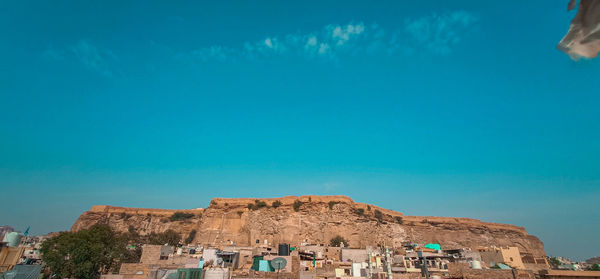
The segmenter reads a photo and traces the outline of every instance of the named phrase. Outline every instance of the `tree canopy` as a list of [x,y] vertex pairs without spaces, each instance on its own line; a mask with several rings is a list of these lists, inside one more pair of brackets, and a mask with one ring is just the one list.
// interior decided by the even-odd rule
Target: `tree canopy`
[[182,212],[177,211],[179,212],[175,212],[169,219],[171,221],[181,221],[189,219],[194,217],[196,216],[192,213],[188,213]]
[[142,240],[142,242],[151,244],[156,245],[162,245],[167,244],[173,246],[177,246],[180,242],[181,238],[180,234],[170,229],[169,229],[162,233],[152,233],[149,235],[147,240]]
[[345,247],[349,247],[349,241],[348,241],[341,236],[339,235],[336,236],[330,240],[330,246],[336,247],[340,247],[343,242]]
[[61,278],[98,278],[101,272],[110,272],[118,270],[123,262],[138,262],[141,254],[141,249],[129,249],[127,246],[131,238],[129,233],[122,234],[116,233],[107,225],[95,225],[89,229],[76,232],[62,232],[57,236],[47,240],[42,244],[41,251],[43,259],[53,274]]

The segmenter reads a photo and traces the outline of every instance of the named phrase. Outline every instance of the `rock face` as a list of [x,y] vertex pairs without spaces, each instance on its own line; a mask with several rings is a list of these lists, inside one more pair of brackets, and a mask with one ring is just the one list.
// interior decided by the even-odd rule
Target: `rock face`
[[[518,246],[521,252],[526,252],[536,256],[545,256],[543,244],[537,237],[528,234],[523,227],[501,224],[483,222],[479,220],[464,218],[405,216],[402,213],[356,202],[345,196],[290,196],[281,198],[257,199],[243,198],[237,199],[215,198],[207,209],[177,210],[143,209],[103,206],[93,206],[91,210],[82,214],[72,227],[73,231],[87,228],[98,223],[108,223],[114,230],[123,231],[134,230],[143,235],[155,232],[161,232],[171,229],[181,234],[183,239],[193,230],[197,231],[194,243],[218,247],[228,245],[250,246],[267,242],[272,245],[283,243],[298,245],[303,242],[327,244],[333,236],[340,235],[346,239],[351,247],[361,247],[384,244],[390,247],[398,247],[407,241],[418,243],[440,243],[444,249],[467,247],[475,248],[483,246]],[[171,221],[171,217],[176,212],[188,213],[185,220]]]
[[[570,24],[569,31],[557,46],[557,48],[568,54],[572,59],[576,60],[581,57],[592,58],[596,58],[600,50],[600,1],[594,0],[580,0],[577,14]],[[570,0],[568,7],[568,10],[576,9],[577,4],[577,0]]]

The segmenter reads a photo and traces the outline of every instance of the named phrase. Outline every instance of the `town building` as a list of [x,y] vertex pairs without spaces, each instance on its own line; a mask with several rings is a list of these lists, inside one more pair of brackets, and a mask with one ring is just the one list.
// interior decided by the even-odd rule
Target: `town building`
[[496,264],[501,263],[505,264],[513,268],[524,270],[525,266],[523,263],[518,247],[487,247],[478,249],[481,256],[481,260],[486,263],[491,267],[495,266]]

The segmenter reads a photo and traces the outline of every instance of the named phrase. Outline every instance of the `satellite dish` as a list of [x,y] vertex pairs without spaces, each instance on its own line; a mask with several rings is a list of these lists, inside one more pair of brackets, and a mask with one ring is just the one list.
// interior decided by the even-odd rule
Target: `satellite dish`
[[277,270],[281,270],[281,269],[285,268],[285,267],[287,263],[286,259],[281,257],[278,257],[271,260],[271,264],[273,268]]

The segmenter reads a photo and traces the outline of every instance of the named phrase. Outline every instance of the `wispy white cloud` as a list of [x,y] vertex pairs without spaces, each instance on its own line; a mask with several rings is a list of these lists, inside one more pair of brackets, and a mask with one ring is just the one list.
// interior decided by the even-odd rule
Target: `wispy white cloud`
[[273,57],[299,57],[311,59],[324,59],[336,61],[343,57],[367,55],[395,55],[399,53],[409,53],[420,52],[435,55],[444,55],[449,53],[459,44],[465,33],[469,31],[477,21],[477,17],[469,12],[461,11],[442,14],[436,14],[414,19],[406,19],[400,28],[387,30],[376,24],[365,24],[361,22],[353,22],[345,25],[333,24],[324,26],[321,30],[305,33],[292,33],[281,36],[270,36],[256,41],[246,42],[241,46],[236,47],[216,45],[200,48],[191,53],[202,61],[220,61],[261,60]]
[[304,33],[294,33],[285,35],[280,37],[272,36],[253,42],[245,42],[242,47],[236,48],[216,45],[202,48],[192,51],[193,55],[204,61],[213,60],[220,61],[254,60],[282,56],[297,56],[311,58],[318,58],[337,59],[338,56],[348,54],[367,41],[372,37],[377,26],[367,26],[363,23],[352,23],[345,25],[327,25],[318,32]]
[[235,55],[234,56],[235,51],[229,48],[221,46],[210,46],[212,47],[203,48],[196,50],[192,52],[193,55],[199,58],[203,61],[212,60],[220,61],[222,62],[233,59]]
[[111,77],[115,74],[114,63],[118,62],[118,58],[113,52],[108,49],[102,49],[97,47],[85,40],[80,40],[78,43],[70,47],[69,46],[69,50],[86,68],[102,73],[103,75]]
[[[475,15],[464,11],[456,11],[454,12],[440,15],[436,14],[412,20],[406,20],[405,27],[402,36],[408,35],[409,40],[407,46],[414,48],[414,51],[425,50],[435,54],[444,55],[450,53],[455,46],[460,43],[464,33],[471,29],[478,19]],[[404,40],[397,39],[396,42],[402,44]]]
[[61,49],[57,49],[51,46],[44,51],[42,55],[47,58],[55,60],[61,60],[72,59],[83,65],[87,69],[101,74],[108,77],[112,77],[119,72],[117,65],[119,61],[118,57],[109,49],[98,47],[86,40],[81,40],[74,44]]

